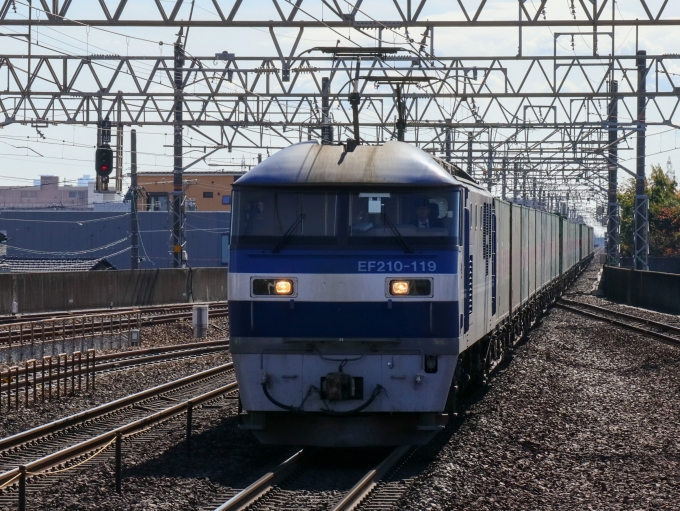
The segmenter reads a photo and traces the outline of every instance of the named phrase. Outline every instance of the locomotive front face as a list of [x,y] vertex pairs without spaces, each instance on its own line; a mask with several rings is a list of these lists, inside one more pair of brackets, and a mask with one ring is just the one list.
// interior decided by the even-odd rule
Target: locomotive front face
[[231,345],[243,408],[242,427],[253,430],[263,442],[326,445],[353,445],[415,443],[425,442],[440,428],[458,355],[458,340],[461,330],[459,256],[462,189],[454,187],[386,188],[293,188],[237,187],[234,192],[229,282]]

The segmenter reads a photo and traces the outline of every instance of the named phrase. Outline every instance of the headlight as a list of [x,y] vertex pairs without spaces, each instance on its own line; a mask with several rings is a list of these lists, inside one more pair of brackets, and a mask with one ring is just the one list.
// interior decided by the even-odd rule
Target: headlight
[[393,295],[407,295],[409,291],[409,281],[394,280],[390,282],[390,293]]
[[432,279],[396,279],[388,281],[388,296],[427,296],[431,297],[433,287]]
[[253,278],[252,281],[251,296],[296,296],[296,279],[292,278]]
[[276,294],[283,295],[289,295],[293,293],[293,282],[289,280],[278,280],[275,284],[275,290]]

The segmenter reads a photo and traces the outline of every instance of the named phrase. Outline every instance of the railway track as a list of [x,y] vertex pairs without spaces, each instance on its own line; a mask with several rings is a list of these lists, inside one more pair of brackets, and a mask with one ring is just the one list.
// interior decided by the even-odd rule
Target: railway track
[[[329,482],[330,489],[320,491],[320,495],[311,498],[315,501],[308,505],[316,507],[325,507],[334,511],[348,511],[354,509],[374,491],[380,480],[396,467],[410,450],[410,445],[393,449],[386,454],[383,449],[367,454],[362,452],[362,459],[350,465],[370,465],[368,470],[355,466],[347,466],[347,459],[337,459],[338,453],[322,449],[302,449],[275,468],[216,508],[212,506],[204,508],[219,511],[226,511],[266,509],[289,509],[292,502],[295,508],[305,507],[304,503],[299,502],[300,493],[309,489],[310,485],[315,487],[319,485],[317,478]],[[347,490],[338,490],[343,487],[351,487]],[[305,497],[309,497],[307,490]]]
[[[190,309],[187,311],[183,311],[168,313],[163,313],[156,315],[142,315],[142,326],[150,326],[158,324],[162,324],[183,319],[191,319],[192,315],[192,310]],[[228,307],[226,303],[223,305],[209,308],[210,317],[222,317],[228,315]]]
[[[140,311],[143,314],[171,314],[181,312],[191,312],[193,304],[176,304],[174,305],[162,305],[110,308],[88,309],[69,311],[63,311],[43,313],[30,313],[13,316],[0,316],[0,325],[2,324],[60,318],[111,313],[124,313]],[[228,302],[225,301],[221,302],[209,302],[210,308],[223,308],[227,307]]]
[[[0,324],[0,344],[14,345],[67,339],[73,337],[92,337],[126,332],[131,329],[169,323],[185,319],[191,319],[193,309],[185,307],[171,308],[163,307],[152,310],[132,309],[125,311],[115,310],[101,311],[94,311],[85,315],[68,315],[31,319],[19,322]],[[210,314],[211,318],[227,316],[228,312],[228,305],[222,301],[210,307]]]
[[635,316],[606,308],[564,298],[562,298],[555,305],[569,311],[594,319],[607,322],[623,328],[657,338],[675,344],[680,344],[680,327]]
[[[236,397],[237,385],[233,378],[233,364],[229,363],[155,387],[0,440],[0,487],[9,486],[0,491],[0,508],[16,506],[18,492],[22,485],[32,487],[34,491],[68,475],[68,468],[81,466],[85,463],[96,463],[115,455],[109,447],[117,438],[141,434],[153,434],[153,427],[184,415],[190,418],[194,409],[219,399]],[[187,430],[191,430],[190,421]]]

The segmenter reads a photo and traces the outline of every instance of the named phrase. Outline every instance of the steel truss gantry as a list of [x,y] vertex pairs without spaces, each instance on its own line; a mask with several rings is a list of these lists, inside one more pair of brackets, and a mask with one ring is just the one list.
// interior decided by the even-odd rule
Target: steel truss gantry
[[[72,7],[72,0],[39,0],[39,6],[45,14],[44,24],[68,26],[78,24],[86,24],[91,26],[194,27],[282,27],[343,28],[348,26],[359,29],[444,27],[448,28],[559,27],[641,26],[680,25],[680,21],[669,13],[668,1],[628,0],[639,14],[639,19],[615,19],[606,8],[613,7],[613,0],[578,0],[571,3],[571,18],[557,19],[547,17],[545,11],[550,6],[547,0],[538,0],[530,6],[523,0],[517,2],[518,19],[498,19],[486,0],[465,1],[459,0],[449,2],[448,19],[429,20],[430,6],[436,2],[432,0],[394,0],[383,2],[371,0],[322,0],[318,2],[298,0],[263,0],[258,3],[258,11],[262,15],[256,19],[245,19],[248,2],[241,0],[211,0],[214,11],[203,10],[195,12],[189,21],[187,15],[192,2],[188,0],[176,0],[165,3],[172,7],[169,12],[160,0],[154,0],[156,9],[142,10],[145,14],[150,12],[153,17],[142,19],[134,18],[142,5],[150,3],[137,0],[98,1],[97,18],[82,19]],[[27,4],[30,0],[3,0],[0,9],[0,20],[7,25],[25,25],[11,9],[18,4]],[[38,0],[32,2],[38,6]]]
[[[679,127],[680,88],[676,54],[646,55],[642,73],[639,55],[618,55],[615,50],[615,27],[673,26],[680,24],[665,1],[652,7],[646,0],[627,0],[641,14],[638,20],[616,18],[613,0],[572,1],[571,18],[550,19],[546,14],[552,3],[537,0],[534,6],[518,0],[515,19],[494,19],[486,0],[450,2],[452,11],[431,21],[433,3],[426,0],[323,0],[319,2],[276,0],[258,2],[258,19],[248,19],[247,2],[210,0],[215,12],[189,10],[193,2],[176,0],[169,11],[157,0],[141,19],[134,19],[142,0],[99,1],[88,6],[89,19],[83,19],[70,0],[5,0],[0,6],[0,24],[9,30],[14,26],[43,27],[76,26],[105,27],[162,27],[267,28],[271,39],[272,54],[259,56],[234,54],[220,47],[211,55],[189,55],[180,34],[169,56],[69,55],[34,46],[25,53],[0,55],[0,82],[7,85],[0,93],[0,125],[95,124],[104,117],[117,126],[173,125],[175,141],[174,249],[176,265],[182,263],[183,242],[182,171],[220,150],[255,149],[268,152],[308,138],[342,141],[352,135],[351,83],[361,58],[359,120],[363,143],[380,143],[404,135],[405,140],[457,164],[501,196],[568,213],[606,204],[609,244],[618,247],[618,207],[615,194],[618,170],[640,179],[640,153],[634,169],[620,163],[618,153],[632,147],[649,126]],[[434,35],[451,28],[470,29],[493,27],[517,29],[517,56],[464,56],[439,54]],[[527,55],[523,50],[523,31],[558,27],[592,37],[592,54],[567,54],[558,43],[575,35],[571,32],[555,32],[550,55]],[[337,48],[303,46],[305,30],[321,28],[334,37],[341,30],[372,38],[373,47],[358,50],[346,36]],[[181,151],[188,145],[207,151],[201,159],[184,166]],[[636,225],[636,257],[645,253],[646,221]],[[296,29],[295,42],[284,45],[277,30]],[[646,201],[636,199],[636,218],[642,219]],[[188,133],[201,134],[203,144],[188,143]],[[618,250],[610,253],[610,264],[618,263]],[[43,16],[29,16],[29,4]]]

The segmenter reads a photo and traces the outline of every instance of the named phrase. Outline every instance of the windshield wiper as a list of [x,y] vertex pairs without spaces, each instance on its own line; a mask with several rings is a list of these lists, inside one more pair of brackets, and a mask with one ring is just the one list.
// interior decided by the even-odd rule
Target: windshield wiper
[[292,237],[293,233],[301,222],[306,218],[306,213],[301,213],[294,222],[289,228],[283,235],[281,239],[277,244],[272,251],[272,253],[278,253],[288,242]]
[[403,237],[396,227],[384,212],[382,215],[385,223],[389,227],[398,243],[401,246],[405,253],[412,253],[412,251],[405,241]]

